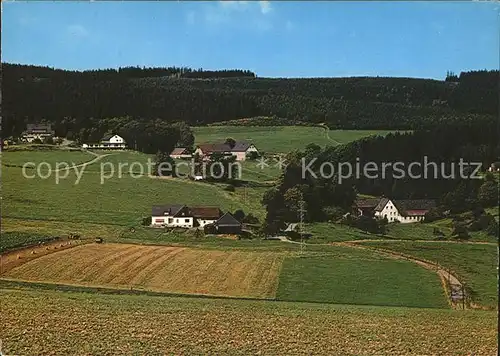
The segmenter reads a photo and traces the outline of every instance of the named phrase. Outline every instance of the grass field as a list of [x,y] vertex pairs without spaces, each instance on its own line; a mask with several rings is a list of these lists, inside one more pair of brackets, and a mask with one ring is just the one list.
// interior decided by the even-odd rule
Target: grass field
[[230,137],[236,140],[243,140],[254,143],[257,148],[261,151],[269,153],[285,153],[295,149],[299,150],[303,150],[308,144],[313,143],[323,146],[343,144],[368,136],[377,134],[384,135],[392,131],[364,130],[335,130],[329,131],[327,136],[324,128],[316,127],[294,126],[258,126],[254,127],[248,126],[208,126],[206,127],[193,127],[196,144],[216,142],[224,142],[226,138]]
[[2,327],[0,331],[3,352],[7,354],[32,355],[39,354],[100,354],[197,355],[206,354],[229,355],[407,355],[497,355],[496,313],[489,311],[462,311],[431,309],[365,307],[299,303],[156,297],[27,290],[12,290],[0,289],[2,304]]
[[339,304],[357,304],[444,308],[448,306],[446,297],[440,283],[439,277],[433,272],[422,268],[410,262],[384,259],[366,252],[361,253],[357,252],[339,259],[328,256],[300,258],[294,257],[286,258],[282,270],[277,295],[278,300],[308,301],[334,303]]
[[381,242],[361,242],[361,244],[391,250],[435,262],[442,266],[450,269],[456,273],[465,283],[467,287],[471,290],[473,301],[478,304],[488,307],[496,308],[498,304],[497,293],[498,289],[497,285],[498,277],[498,259],[497,246],[493,244],[480,244],[425,242],[418,242],[410,241],[400,242],[396,241],[392,242]]
[[[62,162],[68,163],[69,165],[73,164],[77,165],[91,160],[95,157],[89,153],[78,151],[58,150],[36,151],[25,151],[21,150],[19,151],[6,151],[2,152],[1,161],[2,165],[7,166],[17,166],[21,167],[26,163],[31,162],[37,165],[43,162],[47,162],[51,167],[52,169],[56,169],[56,164]],[[42,174],[44,174],[48,171],[47,167],[42,166],[41,169]]]
[[278,277],[283,255],[271,252],[205,250],[176,247],[117,244],[87,244],[37,258],[7,272],[2,277],[28,281],[67,284],[142,289],[160,292],[215,295],[239,297],[274,298]]
[[[54,177],[26,179],[22,176],[22,169],[15,167],[3,167],[3,217],[20,220],[49,220],[63,222],[129,226],[138,224],[142,217],[149,216],[153,204],[181,203],[196,205],[213,205],[215,201],[224,210],[233,211],[237,209],[248,211],[249,201],[243,201],[238,194],[232,194],[205,183],[200,183],[182,179],[156,179],[145,176],[136,178],[124,173],[120,178],[117,171],[111,179],[102,179],[100,173],[100,163],[105,163],[112,160],[116,163],[123,158],[125,162],[132,162],[136,157],[138,161],[146,162],[148,155],[126,153],[110,156],[85,168],[79,182],[75,173],[71,171],[67,179],[61,179],[57,185]],[[70,159],[72,153],[60,152],[60,160]],[[255,214],[263,216],[262,207],[253,204]],[[4,153],[4,158],[14,154],[26,154],[25,158],[29,161],[29,152],[17,153]],[[249,199],[253,196],[248,194],[244,199]],[[261,200],[259,195],[256,200]]]

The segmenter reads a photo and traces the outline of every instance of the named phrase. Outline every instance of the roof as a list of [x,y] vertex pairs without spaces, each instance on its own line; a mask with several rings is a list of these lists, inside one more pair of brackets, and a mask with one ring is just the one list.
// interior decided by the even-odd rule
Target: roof
[[174,216],[186,205],[176,204],[170,204],[172,205],[168,205],[154,206],[152,208],[152,216],[161,216],[166,215],[170,216]]
[[107,134],[109,135],[104,135],[102,139],[102,141],[106,141],[109,140],[114,136],[116,135],[114,134]]
[[227,212],[215,222],[215,225],[220,226],[240,226],[242,225],[239,221],[235,219],[233,215],[228,212]]
[[218,207],[202,206],[198,207],[191,207],[190,210],[191,214],[196,218],[213,219],[218,219],[221,215],[221,211]]
[[184,153],[185,153],[185,152],[187,148],[183,147],[176,147],[178,148],[174,148],[174,149],[171,153],[171,155],[180,155]]
[[381,199],[380,198],[376,198],[374,199],[359,199],[354,202],[355,206],[359,208],[376,208],[379,203]]
[[213,153],[215,152],[220,153],[227,152],[231,152],[231,149],[229,145],[222,143],[224,144],[201,144],[196,147],[200,148],[205,154],[208,153]]
[[239,141],[241,142],[236,142],[234,147],[233,147],[231,151],[234,152],[246,152],[251,145],[252,147],[252,144],[244,141]]
[[425,212],[436,206],[435,200],[421,199],[416,200],[395,200],[394,203],[400,214],[404,216],[409,215],[421,215]]
[[385,207],[389,200],[388,198],[381,198],[377,205],[376,206],[374,210],[377,211],[382,211],[384,207]]
[[27,124],[27,128],[26,131],[30,132],[34,131],[38,131],[51,132],[53,131],[51,125],[52,124]]
[[296,223],[290,223],[284,231],[285,232],[289,232],[296,231],[297,229],[298,224]]
[[229,152],[245,152],[254,144],[247,142],[243,141],[236,142],[232,149],[229,144],[224,143],[206,144],[201,144],[196,147],[200,148],[204,153],[212,153],[216,152],[220,153]]

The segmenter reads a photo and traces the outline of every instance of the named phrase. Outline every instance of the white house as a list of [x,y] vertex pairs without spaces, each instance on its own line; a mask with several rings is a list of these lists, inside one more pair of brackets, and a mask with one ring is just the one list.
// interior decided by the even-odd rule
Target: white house
[[421,199],[417,200],[391,200],[387,198],[381,198],[374,210],[374,216],[380,218],[387,218],[388,222],[393,222],[398,221],[402,223],[410,223],[424,220],[426,214],[431,208],[435,207],[435,202],[432,200]]
[[112,135],[108,135],[104,136],[100,142],[96,144],[84,144],[83,143],[82,148],[87,148],[108,149],[125,149],[126,147],[126,143],[124,139],[120,136],[115,134]]
[[151,227],[178,227],[183,228],[204,227],[205,225],[214,223],[221,217],[222,213],[218,207],[203,206],[191,207],[179,204],[172,205],[154,206],[152,208],[152,212]]
[[180,205],[176,205],[152,206],[152,215],[151,226],[156,227],[178,227],[189,228],[193,227],[194,219],[189,212],[189,208],[184,205]]
[[235,142],[235,144],[232,148],[228,143],[204,144],[198,145],[195,150],[194,153],[205,159],[209,158],[211,154],[215,153],[219,153],[223,155],[230,156],[232,155],[235,156],[237,161],[244,161],[250,153],[255,152],[258,154],[259,152],[255,146],[251,143],[241,141],[239,142]]

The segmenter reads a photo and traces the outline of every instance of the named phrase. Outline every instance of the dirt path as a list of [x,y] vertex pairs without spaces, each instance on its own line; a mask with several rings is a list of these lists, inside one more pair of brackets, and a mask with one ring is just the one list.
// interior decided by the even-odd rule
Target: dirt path
[[328,126],[326,124],[322,123],[321,124],[317,125],[325,130],[325,132],[326,138],[330,141],[336,144],[337,145],[342,145],[342,143],[334,139],[333,139],[329,136],[329,132],[330,130]]
[[86,152],[96,157],[91,160],[77,165],[76,165],[69,167],[62,168],[53,170],[53,172],[57,172],[72,169],[83,167],[85,167],[94,163],[108,156],[110,156],[116,154],[116,153],[103,154],[101,155],[91,151],[80,150],[83,152]]

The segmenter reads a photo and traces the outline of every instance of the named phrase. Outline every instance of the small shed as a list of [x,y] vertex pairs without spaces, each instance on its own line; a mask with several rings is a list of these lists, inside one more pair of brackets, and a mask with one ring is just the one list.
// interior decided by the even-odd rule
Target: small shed
[[218,219],[214,224],[218,234],[241,234],[242,232],[242,225],[233,215],[228,212]]

